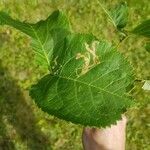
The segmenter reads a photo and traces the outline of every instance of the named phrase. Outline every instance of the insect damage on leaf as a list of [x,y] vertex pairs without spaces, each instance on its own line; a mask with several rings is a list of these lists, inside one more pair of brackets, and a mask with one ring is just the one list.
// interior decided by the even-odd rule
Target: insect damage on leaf
[[100,42],[96,41],[93,41],[91,45],[90,45],[87,43],[85,43],[85,47],[86,51],[84,54],[78,53],[77,52],[76,59],[83,59],[84,63],[83,68],[82,66],[81,72],[79,75],[77,70],[77,75],[78,77],[82,75],[83,75],[89,71],[89,69],[90,69],[96,65],[100,63],[99,57],[96,55],[96,45]]
[[32,23],[28,23],[19,21],[12,18],[7,14],[3,12],[0,12],[0,25],[9,25],[19,30],[29,36],[32,40],[31,45],[35,53],[36,62],[41,66],[50,70],[51,70],[51,61],[53,52],[53,48],[60,45],[62,45],[58,43],[62,43],[63,40],[70,31],[70,29],[68,19],[62,12],[57,10],[58,11],[54,11],[47,19],[43,20],[40,21],[34,24]]
[[61,119],[75,123],[87,126],[105,127],[115,123],[127,109],[132,103],[132,98],[127,95],[127,87],[132,84],[134,80],[131,66],[121,54],[109,43],[105,41],[97,41],[97,38],[90,34],[78,34],[71,31],[67,17],[61,11],[54,11],[45,21],[40,21],[34,24],[26,23],[17,20],[17,21],[0,11],[0,24],[2,25],[6,24],[12,26],[30,36],[33,42],[32,46],[37,55],[42,65],[51,68],[50,73],[41,78],[36,84],[31,86],[30,95],[38,106],[40,108],[44,111]]
[[57,58],[56,56],[53,62],[54,62],[54,66],[53,64],[52,69],[56,68],[54,67],[57,66],[58,62],[57,64],[58,55]]

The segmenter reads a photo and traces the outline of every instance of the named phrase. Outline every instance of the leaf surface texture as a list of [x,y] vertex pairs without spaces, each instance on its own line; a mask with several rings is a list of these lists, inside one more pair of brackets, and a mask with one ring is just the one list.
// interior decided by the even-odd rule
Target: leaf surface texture
[[105,41],[98,41],[92,34],[80,34],[71,32],[67,17],[62,12],[56,11],[44,21],[41,21],[35,24],[31,24],[12,19],[10,16],[2,12],[0,14],[0,25],[10,25],[23,32],[32,38],[32,46],[37,55],[42,65],[47,66],[51,72],[38,81],[38,83],[32,86],[30,92],[31,97],[35,100],[36,104],[44,111],[59,118],[78,124],[88,126],[105,127],[115,123],[132,103],[132,98],[127,95],[128,88],[133,82],[133,77],[132,68],[123,56],[109,43]]

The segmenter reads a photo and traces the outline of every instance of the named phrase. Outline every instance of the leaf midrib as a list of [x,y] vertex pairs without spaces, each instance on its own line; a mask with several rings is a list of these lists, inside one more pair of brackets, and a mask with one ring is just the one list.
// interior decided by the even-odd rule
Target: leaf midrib
[[63,79],[70,80],[74,82],[79,82],[77,83],[83,84],[87,86],[89,86],[97,89],[101,91],[103,91],[110,94],[114,96],[116,96],[120,98],[125,99],[123,97],[113,93],[102,88],[94,86],[94,85],[89,84],[85,82],[83,82],[79,80],[73,79],[68,77],[60,76],[52,74],[51,75],[58,78],[58,81],[61,77]]
[[49,67],[50,63],[44,48],[43,45],[40,40],[37,33],[34,28],[30,25],[30,26],[34,33],[36,38],[37,38],[37,40],[41,46],[41,48],[44,54],[46,60],[48,64]]

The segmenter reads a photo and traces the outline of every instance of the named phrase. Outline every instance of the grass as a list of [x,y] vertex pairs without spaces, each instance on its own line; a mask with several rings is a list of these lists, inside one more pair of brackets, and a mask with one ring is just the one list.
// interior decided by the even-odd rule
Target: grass
[[[34,55],[32,50],[29,45],[30,39],[23,34],[10,27],[0,28],[0,150],[69,150],[78,150],[82,149],[81,140],[82,126],[72,124],[48,115],[41,111],[28,96],[28,87],[44,74],[45,72],[35,64],[33,57]],[[23,1],[15,0],[0,0],[0,9],[8,12],[15,18],[33,22],[46,18],[52,11],[59,8],[65,11],[68,15],[74,30],[77,32],[91,32],[100,39],[104,38],[114,43],[118,43],[118,35],[115,31],[112,24],[111,24],[103,11],[98,4],[97,0],[39,0],[21,0]],[[150,142],[149,138],[150,134],[150,93],[141,90],[141,83],[135,83],[136,86],[133,92],[134,97],[137,103],[137,106],[128,111],[127,116],[128,114],[127,142],[126,150],[150,150]],[[144,41],[143,39],[137,39],[136,37],[132,37],[124,42],[119,46],[119,50],[126,56],[135,69],[135,77],[138,78],[150,79],[150,56],[143,47]],[[150,9],[149,5],[149,0],[140,1],[134,0],[128,0],[129,10],[130,14],[127,29],[130,29],[143,20],[150,17],[149,15]],[[105,6],[109,8],[120,0],[114,0],[113,3],[109,0],[105,0]]]

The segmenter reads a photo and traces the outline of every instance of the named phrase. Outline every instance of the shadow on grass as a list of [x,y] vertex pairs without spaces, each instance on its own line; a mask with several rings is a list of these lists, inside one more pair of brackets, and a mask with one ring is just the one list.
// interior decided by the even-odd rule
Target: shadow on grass
[[[27,148],[27,150],[50,150],[50,142],[48,139],[40,130],[36,125],[36,120],[31,106],[27,102],[25,98],[24,94],[16,84],[16,82],[10,75],[10,74],[7,69],[2,66],[1,61],[0,63],[0,150],[15,150],[14,140],[19,134],[19,137],[24,144]],[[10,134],[7,128],[11,130]]]

